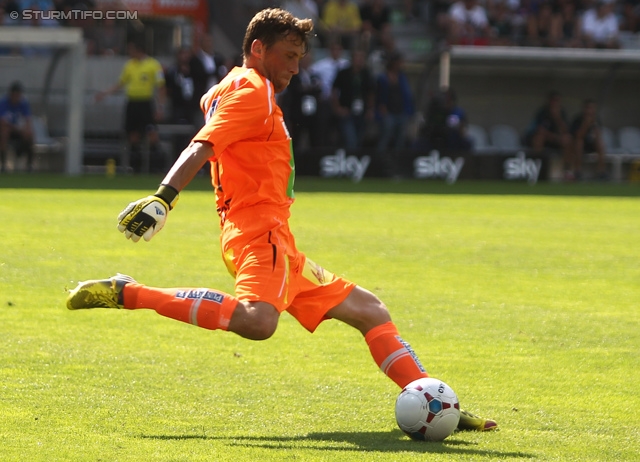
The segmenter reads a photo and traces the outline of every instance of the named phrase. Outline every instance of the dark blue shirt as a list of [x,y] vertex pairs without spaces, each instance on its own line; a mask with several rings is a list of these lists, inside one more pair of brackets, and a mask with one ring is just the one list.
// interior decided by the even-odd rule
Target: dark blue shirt
[[0,99],[0,119],[4,120],[15,126],[21,125],[31,114],[30,106],[27,100],[23,97],[14,105],[8,96],[5,96]]

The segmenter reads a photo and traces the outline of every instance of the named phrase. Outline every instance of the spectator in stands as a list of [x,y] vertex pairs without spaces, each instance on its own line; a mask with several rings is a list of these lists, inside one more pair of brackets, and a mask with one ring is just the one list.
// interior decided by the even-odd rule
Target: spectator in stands
[[555,35],[558,39],[557,46],[574,48],[580,46],[580,21],[576,9],[576,4],[575,0],[563,0],[559,7],[560,9],[554,19],[554,23]]
[[455,91],[451,88],[447,88],[436,92],[429,101],[426,111],[425,124],[423,130],[423,137],[426,142],[426,149],[436,149],[440,151],[469,151],[472,147],[471,141],[467,135],[468,120],[465,110],[457,104],[457,99]]
[[552,5],[550,1],[544,1],[539,4],[537,12],[528,16],[527,21],[527,39],[526,44],[530,46],[543,47],[556,47],[558,44],[557,28],[555,27],[556,21],[554,14]]
[[329,44],[329,55],[313,63],[310,68],[310,72],[317,77],[320,83],[322,90],[318,104],[318,139],[325,145],[333,145],[335,126],[332,116],[331,105],[331,98],[333,83],[339,70],[343,69],[349,65],[349,59],[342,57],[343,49],[340,41],[334,40]]
[[8,94],[0,100],[0,172],[4,172],[7,167],[6,164],[8,147],[10,142],[15,145],[16,155],[26,154],[27,158],[27,167],[28,171],[32,171],[33,167],[33,128],[31,118],[31,109],[29,103],[23,93],[23,88],[21,83],[17,81],[11,84]]
[[618,20],[613,11],[613,3],[610,1],[598,0],[595,7],[588,10],[583,14],[581,31],[582,33],[584,46],[588,48],[606,48],[610,49],[619,48],[619,29]]
[[332,100],[332,107],[342,135],[344,148],[353,150],[361,148],[366,131],[367,123],[373,121],[374,109],[375,83],[366,63],[366,53],[362,50],[357,49],[352,52],[351,65],[339,71],[333,83]]
[[391,10],[384,0],[363,0],[359,9],[362,22],[361,43],[369,51],[380,47],[384,36],[389,33],[390,25]]
[[404,70],[404,58],[399,52],[389,58],[385,72],[378,76],[376,88],[376,116],[380,125],[380,135],[377,147],[377,152],[382,162],[386,164],[387,172],[390,176],[395,176],[399,173],[398,156],[407,145],[408,139],[408,128],[412,117],[415,111],[414,106],[414,99],[408,78]]
[[640,0],[623,0],[621,9],[619,29],[622,31],[627,31],[633,33],[640,32]]
[[572,169],[573,161],[573,142],[566,112],[562,105],[561,95],[556,91],[551,91],[548,95],[546,103],[536,111],[534,118],[526,132],[524,140],[526,145],[531,147],[536,152],[540,152],[545,148],[560,149],[562,153],[566,173],[565,176],[568,181],[573,179]]
[[489,35],[490,31],[488,17],[485,8],[478,4],[478,0],[460,0],[452,4],[449,10],[448,19],[449,42],[453,44],[476,45],[487,45],[489,41]]
[[398,52],[394,36],[391,31],[391,29],[388,29],[382,34],[380,47],[371,51],[368,57],[368,65],[373,75],[376,76],[385,71],[386,64],[388,61],[389,57]]
[[506,1],[493,2],[491,10],[488,13],[490,28],[490,44],[497,46],[511,46],[515,44],[514,38],[516,33],[516,29],[514,26],[514,22],[513,13]]
[[194,63],[192,60],[192,51],[187,47],[182,47],[177,51],[175,64],[165,72],[165,76],[167,95],[171,104],[170,118],[172,123],[181,124],[195,124],[197,119],[201,118],[199,103],[200,97],[203,93],[197,94],[195,91]]
[[319,78],[311,72],[312,57],[311,53],[307,53],[301,60],[299,64],[299,73],[293,76],[286,90],[279,95],[278,103],[282,109],[285,121],[290,133],[295,154],[299,154],[312,146],[320,146],[324,143],[320,136],[318,118],[318,108],[322,88]]
[[309,19],[313,20],[314,26],[314,31],[318,36],[319,40],[323,45],[326,41],[326,29],[320,18],[320,10],[317,2],[313,0],[284,0],[281,5],[281,8],[289,12],[294,16],[301,19]]
[[362,26],[362,22],[358,6],[353,0],[329,0],[324,7],[322,16],[323,22],[332,38],[337,38],[345,49],[350,49],[356,46],[358,36]]
[[212,35],[206,33],[202,33],[197,37],[191,65],[196,73],[204,73],[204,76],[196,75],[195,88],[195,93],[198,98],[203,95],[206,91],[225,77],[228,72],[224,57],[215,51]]
[[[140,172],[144,169],[141,144],[145,136],[148,140],[149,146],[149,166],[152,171],[162,171],[165,167],[165,160],[160,148],[156,122],[162,119],[163,115],[166,93],[163,68],[157,60],[147,55],[142,44],[136,41],[130,41],[127,46],[130,58],[126,63],[116,84],[96,95],[96,101],[100,102],[107,96],[117,92],[124,87],[126,92],[127,100],[125,119],[125,129],[129,146],[129,161],[135,172]],[[157,96],[158,104],[154,104]]]
[[574,141],[574,151],[573,174],[576,179],[582,178],[582,167],[583,157],[585,153],[595,152],[597,155],[597,161],[596,172],[597,178],[603,180],[607,178],[605,167],[605,148],[601,129],[602,125],[597,115],[597,107],[596,102],[592,99],[586,99],[583,103],[582,110],[573,120],[570,128]]
[[100,26],[96,32],[95,38],[96,54],[107,56],[124,54],[126,45],[126,31],[119,22],[114,19],[105,18],[101,21]]
[[181,134],[173,136],[173,146],[187,146],[192,138],[203,124],[204,120],[199,105],[202,93],[196,93],[196,88],[204,88],[206,79],[203,69],[199,62],[193,60],[192,50],[188,47],[181,47],[176,53],[176,60],[174,65],[165,72],[167,94],[170,104],[170,123],[185,125],[194,127],[190,135]]

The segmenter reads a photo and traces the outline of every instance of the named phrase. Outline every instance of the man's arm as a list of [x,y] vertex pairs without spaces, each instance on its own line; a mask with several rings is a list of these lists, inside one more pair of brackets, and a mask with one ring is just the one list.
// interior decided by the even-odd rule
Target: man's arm
[[148,241],[163,228],[169,211],[175,206],[180,191],[184,189],[206,162],[213,154],[212,144],[197,141],[190,144],[182,153],[162,182],[156,193],[129,204],[118,216],[118,230],[124,233],[126,238],[138,242],[141,237]]
[[179,192],[185,188],[203,166],[208,159],[212,157],[214,153],[212,145],[206,142],[197,141],[191,143],[188,147],[183,150],[181,154],[163,180],[161,184],[170,186]]
[[100,102],[107,96],[115,93],[120,90],[123,86],[122,82],[119,81],[107,89],[96,94],[95,98],[96,102]]

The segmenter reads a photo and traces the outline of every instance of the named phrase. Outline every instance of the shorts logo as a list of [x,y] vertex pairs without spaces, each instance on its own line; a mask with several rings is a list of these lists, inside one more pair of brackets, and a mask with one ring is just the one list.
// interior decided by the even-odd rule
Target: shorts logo
[[202,289],[194,289],[196,290],[182,291],[178,291],[175,296],[176,298],[185,299],[199,299],[206,300],[221,304],[224,298],[224,295],[220,293],[208,290]]

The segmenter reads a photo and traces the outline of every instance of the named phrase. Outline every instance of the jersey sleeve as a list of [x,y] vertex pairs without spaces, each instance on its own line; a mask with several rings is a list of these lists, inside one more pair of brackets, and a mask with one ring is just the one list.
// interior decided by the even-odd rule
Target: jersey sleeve
[[273,110],[267,91],[263,88],[257,88],[246,81],[245,84],[221,96],[212,95],[205,101],[207,122],[193,139],[193,141],[205,141],[213,144],[217,159],[229,145],[239,141],[249,141],[253,139],[259,127],[262,127]]

